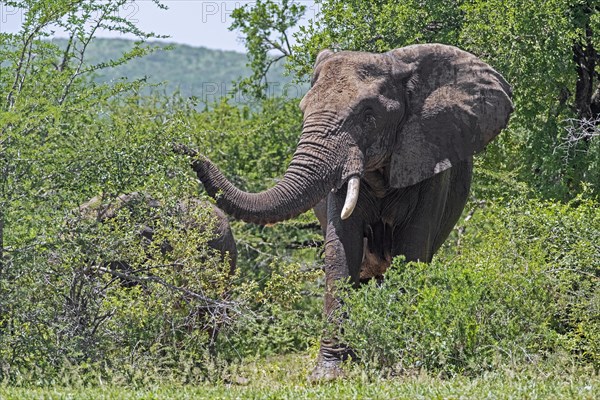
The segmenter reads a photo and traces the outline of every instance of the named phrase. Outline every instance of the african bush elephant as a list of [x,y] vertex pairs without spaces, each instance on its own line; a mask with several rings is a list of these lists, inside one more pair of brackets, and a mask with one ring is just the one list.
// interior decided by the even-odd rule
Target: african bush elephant
[[[220,329],[228,318],[232,285],[237,261],[237,246],[226,215],[210,202],[191,197],[168,203],[159,201],[148,194],[135,192],[107,199],[97,195],[72,211],[67,219],[66,233],[63,239],[78,250],[56,253],[54,262],[68,265],[74,269],[72,287],[66,300],[80,331],[90,335],[100,323],[88,309],[92,294],[95,302],[116,292],[120,299],[126,298],[119,290],[136,288],[141,290],[128,293],[150,302],[158,297],[169,302],[173,311],[169,332],[188,332],[199,330],[208,333],[207,349],[212,352]],[[87,290],[78,289],[85,286]]]
[[[356,285],[360,280],[382,276],[394,256],[403,255],[407,260],[428,262],[450,233],[465,205],[470,187],[473,154],[482,150],[507,124],[512,111],[511,88],[501,75],[474,55],[451,46],[436,44],[405,46],[382,54],[346,51],[334,52],[325,49],[317,56],[310,89],[299,104],[303,114],[303,129],[296,151],[284,176],[273,188],[257,194],[243,192],[233,186],[210,160],[201,156],[192,157],[192,166],[208,192],[225,212],[248,222],[267,224],[291,218],[317,205],[317,214],[325,226],[325,261],[326,287],[324,313],[335,324],[334,312],[339,306],[335,291],[337,281],[351,279]],[[339,363],[349,355],[351,349],[326,336],[321,341],[319,358],[311,379],[331,379],[340,375]],[[178,146],[179,151],[194,155],[195,151]]]
[[[88,219],[93,218],[100,222],[104,222],[116,217],[117,213],[126,208],[145,207],[164,213],[176,214],[181,228],[203,231],[210,228],[194,213],[200,209],[207,209],[210,217],[214,219],[214,225],[210,226],[212,237],[207,243],[209,247],[219,252],[222,262],[227,258],[230,268],[229,273],[233,274],[235,270],[237,261],[237,249],[235,239],[231,230],[227,217],[223,211],[209,202],[194,198],[190,198],[178,201],[176,205],[169,211],[154,198],[144,193],[133,192],[119,195],[110,203],[104,204],[98,195],[78,207],[77,213],[80,218]],[[154,238],[154,229],[150,220],[140,228],[139,234],[150,243]],[[114,260],[109,262],[113,271],[119,270],[124,271],[132,269],[122,261]],[[160,243],[160,250],[164,253],[172,250],[170,242]],[[133,275],[131,284],[136,279]],[[121,281],[127,280],[124,276]]]

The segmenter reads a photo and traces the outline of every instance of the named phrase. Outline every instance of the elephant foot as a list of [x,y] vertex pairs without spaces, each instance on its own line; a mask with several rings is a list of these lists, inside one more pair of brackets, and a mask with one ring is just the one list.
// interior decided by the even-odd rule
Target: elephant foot
[[356,356],[353,350],[346,346],[337,344],[332,346],[328,341],[322,341],[321,347],[316,365],[309,377],[309,381],[313,383],[326,382],[332,381],[344,377],[345,373],[341,367],[342,363],[347,360],[356,360]]
[[344,372],[340,366],[342,361],[338,360],[335,361],[331,360],[330,361],[318,360],[317,364],[309,376],[308,380],[312,383],[319,383],[328,382],[336,380],[345,376]]

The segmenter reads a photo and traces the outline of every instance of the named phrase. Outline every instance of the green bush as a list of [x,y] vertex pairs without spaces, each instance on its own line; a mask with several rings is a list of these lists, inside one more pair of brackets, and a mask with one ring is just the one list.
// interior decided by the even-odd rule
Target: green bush
[[[150,207],[146,201],[132,202],[122,209],[110,220],[98,221],[93,207],[82,216],[77,209],[63,224],[54,246],[36,255],[36,260],[22,260],[24,269],[10,265],[9,271],[19,271],[21,275],[2,279],[6,295],[15,296],[12,302],[7,297],[2,303],[0,369],[3,379],[15,381],[23,374],[29,379],[40,379],[47,383],[57,377],[66,366],[76,366],[82,372],[94,372],[101,374],[125,375],[149,369],[154,372],[179,370],[182,375],[186,374],[184,363],[192,364],[200,378],[210,375],[208,360],[218,330],[244,311],[244,295],[239,287],[233,288],[229,262],[220,260],[220,254],[206,244],[212,237],[211,209],[199,207],[182,215],[175,200],[162,199],[164,207]],[[153,229],[153,240],[149,241],[139,233],[146,227]],[[206,226],[203,231],[197,225]]]
[[482,372],[503,363],[535,362],[553,353],[569,352],[580,362],[589,362],[599,369],[600,317],[600,215],[598,203],[581,197],[568,204],[555,203],[531,199],[517,198],[484,202],[473,201],[467,206],[468,216],[458,226],[448,242],[431,264],[405,263],[397,258],[381,285],[371,282],[356,291],[344,291],[344,312],[349,315],[343,326],[343,340],[356,348],[359,357],[369,365],[400,371],[408,371],[420,368],[443,374]]
[[298,351],[303,351],[314,345],[322,328],[321,312],[322,308],[322,291],[314,284],[323,272],[310,264],[284,261],[276,258],[263,273],[263,277],[255,283],[253,292],[254,296],[251,311],[241,316],[219,336],[219,350],[222,356],[230,360],[242,361],[246,357],[262,357]]

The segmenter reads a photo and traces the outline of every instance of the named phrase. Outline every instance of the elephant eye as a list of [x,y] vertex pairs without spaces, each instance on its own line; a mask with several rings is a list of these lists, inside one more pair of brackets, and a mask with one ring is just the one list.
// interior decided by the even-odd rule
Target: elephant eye
[[366,125],[367,124],[375,124],[375,116],[372,110],[373,109],[367,109],[363,114],[363,119]]

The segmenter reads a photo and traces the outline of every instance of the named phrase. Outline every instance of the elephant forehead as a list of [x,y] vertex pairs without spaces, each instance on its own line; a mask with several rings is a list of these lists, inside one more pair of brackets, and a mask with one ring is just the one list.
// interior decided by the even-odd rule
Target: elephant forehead
[[377,54],[358,52],[340,52],[322,62],[316,70],[313,79],[313,86],[302,101],[300,106],[304,110],[312,105],[319,109],[326,108],[338,112],[354,108],[358,104],[366,100],[377,100],[380,94],[386,90],[386,81],[389,75],[389,65],[385,62],[381,62],[381,57]]
[[335,99],[339,99],[339,101],[347,105],[352,105],[353,103],[377,96],[379,91],[377,85],[358,85],[355,81],[342,78],[334,82],[330,82],[326,84],[322,84],[315,86],[312,94],[320,101]]
[[341,108],[348,107],[352,107],[361,102],[368,99],[376,99],[382,92],[385,85],[381,79],[373,79],[365,80],[358,78],[355,69],[346,73],[337,73],[324,76],[316,82],[307,95],[306,103],[316,103],[321,107],[327,103],[337,103]]
[[382,63],[381,57],[376,54],[357,52],[343,52],[323,62],[319,72],[321,76],[326,79],[338,79],[342,76],[349,77],[357,81],[369,81],[384,77],[388,72],[388,64]]

